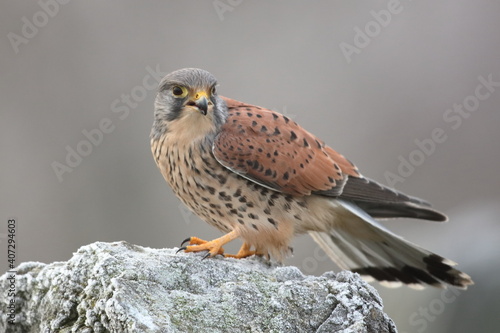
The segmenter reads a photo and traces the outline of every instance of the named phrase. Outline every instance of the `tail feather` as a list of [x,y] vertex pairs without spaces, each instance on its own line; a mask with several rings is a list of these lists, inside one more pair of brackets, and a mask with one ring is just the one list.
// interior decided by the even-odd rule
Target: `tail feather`
[[351,202],[338,200],[345,209],[351,213],[349,219],[327,232],[309,232],[313,238],[340,268],[356,272],[363,276],[368,276],[379,281],[384,285],[394,287],[404,284],[420,289],[425,285],[430,285],[444,288],[447,284],[465,289],[474,282],[468,275],[453,268],[455,263],[420,247],[394,234],[382,226],[364,211]]

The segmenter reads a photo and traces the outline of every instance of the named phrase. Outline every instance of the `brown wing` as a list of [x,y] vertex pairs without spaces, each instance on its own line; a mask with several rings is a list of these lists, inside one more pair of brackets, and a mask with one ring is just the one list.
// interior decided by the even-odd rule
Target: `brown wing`
[[340,194],[348,176],[360,177],[356,167],[341,155],[336,152],[292,120],[285,116],[273,111],[222,97],[227,104],[229,115],[227,120],[214,142],[213,152],[217,160],[224,166],[242,176],[260,184],[285,193],[295,195],[309,195],[313,192],[323,192],[329,195],[335,196]]

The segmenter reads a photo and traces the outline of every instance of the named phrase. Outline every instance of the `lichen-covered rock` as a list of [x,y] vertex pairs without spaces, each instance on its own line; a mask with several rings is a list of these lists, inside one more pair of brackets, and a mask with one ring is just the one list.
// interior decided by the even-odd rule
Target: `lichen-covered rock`
[[382,310],[381,300],[374,289],[351,272],[327,273],[319,277],[305,276],[295,267],[275,267],[258,258],[237,260],[219,257],[203,260],[201,254],[175,253],[176,249],[149,249],[124,242],[104,243],[99,242],[82,247],[69,261],[46,264],[32,262],[20,264],[17,273],[16,321],[14,325],[6,323],[8,275],[0,276],[0,288],[2,295],[0,303],[0,332],[7,332],[260,332],[397,332],[393,322]]

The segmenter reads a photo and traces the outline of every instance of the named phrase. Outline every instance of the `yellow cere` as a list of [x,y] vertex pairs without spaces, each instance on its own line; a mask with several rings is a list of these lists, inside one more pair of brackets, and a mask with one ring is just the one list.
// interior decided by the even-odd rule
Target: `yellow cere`
[[197,92],[196,92],[195,96],[195,100],[197,100],[203,97],[204,97],[208,99],[209,98],[206,92],[204,91],[199,91]]

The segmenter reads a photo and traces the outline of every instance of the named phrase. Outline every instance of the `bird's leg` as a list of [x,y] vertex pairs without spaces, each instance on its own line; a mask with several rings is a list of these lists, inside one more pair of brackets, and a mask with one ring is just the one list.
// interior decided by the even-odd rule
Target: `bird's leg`
[[239,237],[239,234],[234,230],[219,238],[215,239],[211,241],[205,241],[196,237],[191,237],[185,240],[183,244],[188,241],[190,245],[185,247],[182,247],[178,250],[185,250],[185,252],[192,252],[209,251],[206,257],[212,257],[218,254],[224,254],[224,250],[222,246]]
[[228,257],[235,258],[239,259],[248,257],[254,255],[264,255],[261,253],[257,253],[259,252],[250,250],[251,246],[251,245],[246,242],[244,242],[236,255],[226,254],[223,256]]

